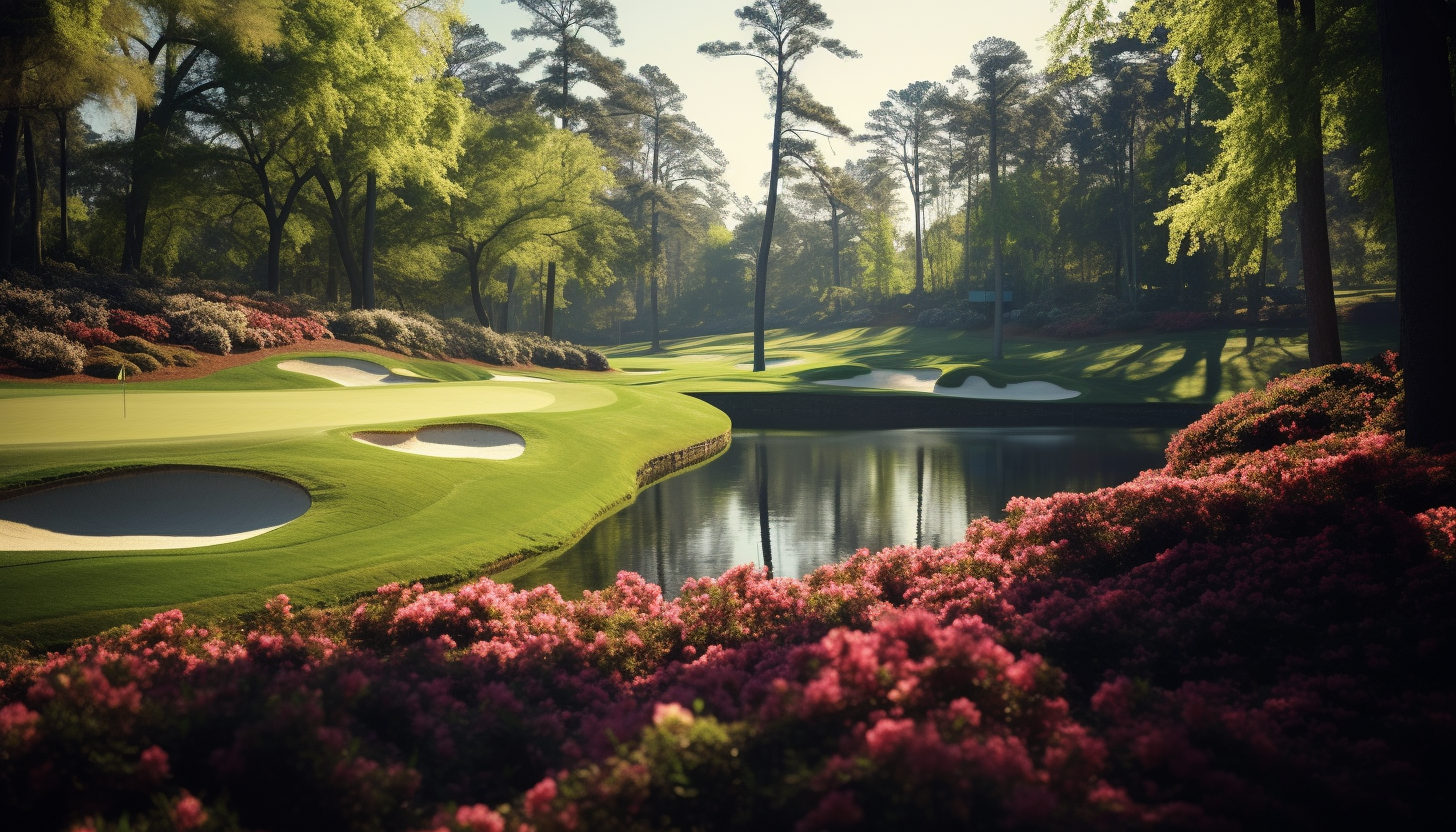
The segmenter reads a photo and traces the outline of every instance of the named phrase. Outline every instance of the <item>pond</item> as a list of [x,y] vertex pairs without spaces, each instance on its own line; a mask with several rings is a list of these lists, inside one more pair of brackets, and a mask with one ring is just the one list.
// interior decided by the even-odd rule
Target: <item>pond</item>
[[800,577],[863,548],[875,550],[896,544],[942,546],[962,540],[970,520],[985,516],[1001,518],[1006,501],[1014,496],[1047,496],[1060,491],[1087,491],[1127,481],[1145,469],[1161,467],[1171,430],[1090,428],[968,428],[873,431],[734,431],[732,447],[718,459],[645,489],[634,503],[602,521],[575,545],[557,556],[518,567],[498,576],[522,589],[552,583],[568,598],[613,584],[618,570],[635,571],[675,596],[686,578],[717,575],[737,564],[770,565],[774,575]]

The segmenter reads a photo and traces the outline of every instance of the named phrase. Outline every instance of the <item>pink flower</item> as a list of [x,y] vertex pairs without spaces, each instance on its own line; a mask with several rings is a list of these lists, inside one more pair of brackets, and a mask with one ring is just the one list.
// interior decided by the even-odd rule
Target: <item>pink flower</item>
[[174,806],[172,814],[174,823],[179,832],[185,832],[199,827],[207,821],[208,815],[199,800],[184,790]]
[[486,806],[481,804],[458,807],[455,818],[456,823],[470,832],[503,832],[505,825],[504,818],[498,813]]
[[148,783],[156,783],[170,777],[169,757],[166,751],[157,745],[152,745],[143,751],[140,756],[137,767],[137,775]]
[[558,794],[558,787],[556,781],[550,775],[542,780],[525,793],[524,806],[526,814],[531,817],[545,816],[549,811]]

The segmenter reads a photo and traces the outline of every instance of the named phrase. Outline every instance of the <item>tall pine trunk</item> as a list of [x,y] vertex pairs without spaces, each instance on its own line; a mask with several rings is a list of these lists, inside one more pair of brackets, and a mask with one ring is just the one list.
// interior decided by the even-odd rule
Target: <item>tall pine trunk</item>
[[545,297],[543,303],[543,315],[542,334],[548,338],[553,337],[554,323],[554,310],[556,290],[556,279],[557,263],[553,261],[548,264],[545,291]]
[[1456,387],[1451,384],[1451,362],[1456,359],[1456,329],[1448,320],[1456,304],[1456,273],[1450,258],[1448,240],[1456,219],[1450,196],[1456,192],[1456,161],[1451,154],[1456,145],[1456,109],[1453,104],[1447,39],[1432,17],[1439,3],[1423,8],[1411,0],[1377,0],[1387,127],[1394,190],[1400,320],[1400,349],[1405,381],[1406,443],[1414,447],[1429,447],[1456,440]]
[[366,197],[362,248],[362,259],[360,277],[363,294],[363,304],[366,309],[376,309],[374,258],[376,229],[377,225],[377,182],[375,173],[371,170],[366,177]]
[[7,268],[12,265],[13,253],[15,211],[17,202],[18,188],[21,116],[18,109],[7,110],[3,124],[0,128],[0,268]]
[[60,257],[65,260],[69,255],[69,208],[68,204],[69,184],[69,123],[70,109],[57,110],[59,178],[59,220],[60,224],[58,245]]
[[41,218],[44,194],[41,185],[31,121],[27,116],[23,121],[23,141],[25,161],[27,170],[28,212],[26,227],[26,245],[33,264],[38,267],[44,262],[41,234]]
[[755,269],[754,346],[753,373],[766,371],[765,348],[766,288],[780,173],[785,83],[785,69],[781,59],[776,76],[775,104],[769,185],[766,201],[765,222]]
[[[1309,354],[1312,367],[1341,362],[1341,351],[1335,305],[1327,220],[1322,139],[1322,118],[1318,60],[1315,0],[1298,0],[1298,20],[1295,13],[1295,0],[1278,0],[1281,34],[1287,54],[1292,58],[1286,62],[1291,74],[1289,102],[1291,135],[1295,143],[1295,180],[1299,217],[1304,283],[1309,324]],[[1308,40],[1304,50],[1299,49],[1301,39]],[[1295,60],[1302,54],[1306,60]]]
[[998,360],[1004,358],[1004,321],[1004,270],[1002,244],[1002,235],[1000,229],[999,183],[998,114],[994,76],[991,81],[990,98],[991,104],[988,149],[990,192],[990,205],[989,218],[992,240],[994,284],[992,343],[992,358]]

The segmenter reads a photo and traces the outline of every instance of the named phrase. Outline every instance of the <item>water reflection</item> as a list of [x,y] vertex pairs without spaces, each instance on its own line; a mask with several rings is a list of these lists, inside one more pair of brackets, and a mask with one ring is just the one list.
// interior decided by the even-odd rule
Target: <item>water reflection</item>
[[636,571],[674,595],[686,578],[716,574],[743,562],[767,566],[778,576],[800,576],[862,548],[876,549],[897,544],[940,546],[960,540],[971,519],[984,516],[999,517],[1010,496],[1043,496],[1062,491],[1087,491],[1128,480],[1144,469],[1161,466],[1170,431],[1152,430],[998,428],[833,432],[735,431],[732,448],[716,461],[648,488],[632,505],[602,522],[574,547],[551,560],[517,568],[500,576],[522,588],[552,583],[568,597],[613,583],[618,570]]

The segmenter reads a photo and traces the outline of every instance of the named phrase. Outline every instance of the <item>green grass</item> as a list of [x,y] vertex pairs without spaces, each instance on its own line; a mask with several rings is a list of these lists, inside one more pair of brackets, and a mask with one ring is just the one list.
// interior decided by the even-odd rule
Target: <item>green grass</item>
[[[668,370],[658,375],[612,374],[615,384],[688,392],[760,392],[782,390],[843,393],[849,388],[816,386],[815,381],[848,378],[871,369],[935,368],[943,372],[941,383],[956,386],[969,375],[979,375],[997,386],[1036,379],[1051,382],[1082,393],[1069,402],[1216,402],[1262,385],[1273,377],[1308,367],[1305,331],[1296,328],[1206,329],[1183,333],[1114,334],[1086,340],[1055,339],[1039,334],[1006,335],[1004,360],[992,361],[989,331],[970,332],[910,327],[891,327],[815,331],[791,329],[767,332],[766,356],[799,359],[803,362],[755,373],[733,366],[751,360],[752,344],[749,334],[692,338],[665,343],[665,352],[651,354],[644,343],[605,349],[615,368]],[[1341,328],[1346,360],[1361,361],[1396,345],[1395,327],[1343,324]],[[866,395],[930,395],[916,393],[866,391]],[[711,361],[682,357],[716,355]]]
[[[698,401],[663,390],[635,389],[588,383],[549,385],[483,381],[349,388],[275,369],[276,358],[188,382],[128,385],[126,419],[122,419],[120,385],[0,385],[0,488],[81,473],[159,464],[212,465],[266,472],[297,481],[311,492],[314,504],[303,517],[273,532],[235,544],[183,550],[123,552],[0,552],[0,578],[6,601],[0,608],[0,640],[52,645],[175,606],[205,618],[236,615],[283,591],[303,604],[339,602],[394,580],[463,580],[513,555],[550,552],[570,543],[600,516],[636,495],[635,470],[647,460],[720,434],[729,428],[727,417]],[[525,455],[506,461],[436,459],[375,448],[350,439],[355,430],[469,421],[486,422],[517,431],[528,443]],[[472,367],[435,362],[385,362],[436,378],[459,372],[488,375]],[[586,378],[586,373],[556,373],[560,378]]]

